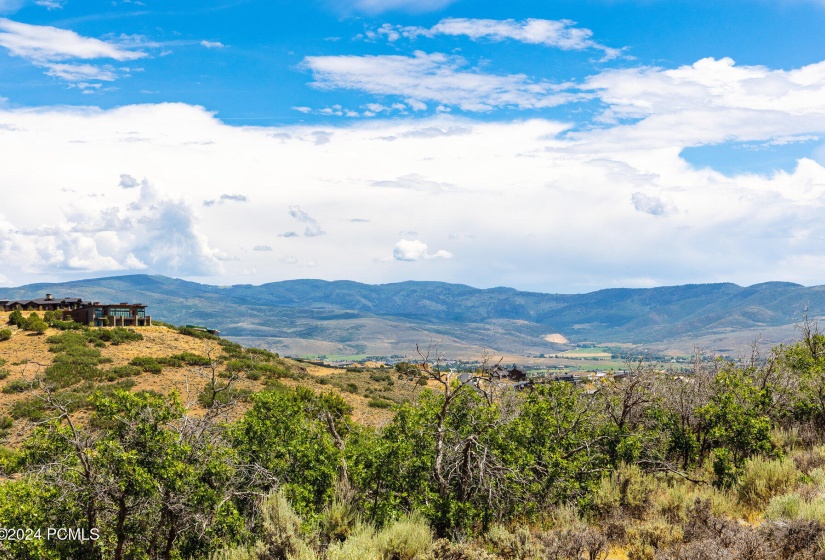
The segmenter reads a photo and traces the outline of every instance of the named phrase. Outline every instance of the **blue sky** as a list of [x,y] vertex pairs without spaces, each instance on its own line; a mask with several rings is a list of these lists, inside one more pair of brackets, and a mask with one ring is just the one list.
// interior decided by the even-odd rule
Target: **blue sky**
[[825,284],[821,207],[825,199],[825,43],[820,38],[825,19],[825,0],[730,0],[725,2],[657,0],[497,1],[473,0],[306,0],[302,1],[0,0],[0,236],[0,282],[7,284],[139,272],[159,273],[217,283],[261,282],[304,277],[382,282],[425,279],[575,293],[605,287],[732,281],[744,284],[773,280]]

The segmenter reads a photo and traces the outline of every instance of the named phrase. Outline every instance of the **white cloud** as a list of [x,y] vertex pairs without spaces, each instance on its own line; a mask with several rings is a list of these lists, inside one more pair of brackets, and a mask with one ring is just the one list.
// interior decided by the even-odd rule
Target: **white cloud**
[[[40,67],[45,68],[47,74],[70,82],[93,80],[113,81],[118,73],[110,66],[96,66],[91,63],[69,62],[80,60],[110,59],[122,62],[139,59],[148,55],[144,52],[132,49],[128,46],[82,36],[70,30],[47,26],[25,24],[0,17],[0,45],[8,50],[11,55],[23,58]],[[131,36],[130,41],[136,39]]]
[[408,240],[402,239],[393,247],[393,259],[400,261],[416,261],[424,259],[447,259],[452,258],[452,254],[444,250],[440,250],[433,254],[428,254],[428,246],[424,243],[418,240]]
[[0,18],[0,45],[8,49],[13,55],[39,62],[72,59],[93,59],[106,58],[121,61],[129,61],[145,57],[146,53],[139,51],[129,50],[118,45],[93,38],[84,37],[72,31],[49,26],[31,25]]
[[65,1],[55,0],[36,0],[35,4],[46,8],[49,10],[57,9],[61,9],[64,7]]
[[289,207],[289,215],[299,222],[307,224],[305,228],[304,236],[309,237],[313,237],[323,235],[325,234],[317,220],[305,212],[298,206],[293,205]]
[[70,204],[64,207],[62,221],[56,213],[49,225],[26,228],[0,217],[0,255],[5,262],[14,263],[23,270],[38,273],[45,269],[85,272],[151,269],[174,275],[209,275],[219,273],[222,269],[216,257],[217,252],[209,248],[206,238],[197,230],[197,220],[186,203],[162,195],[149,182],[144,180],[137,199],[127,206],[102,206],[88,200],[80,204]]
[[[607,105],[601,117],[603,122],[611,124],[631,119],[642,119],[632,126],[633,133],[651,138],[681,136],[684,145],[695,145],[734,140],[743,141],[787,138],[822,131],[825,122],[825,61],[792,70],[772,70],[762,66],[738,66],[729,58],[718,59],[707,58],[690,65],[673,69],[639,68],[606,71],[587,79],[582,89],[596,94]],[[631,127],[612,127],[615,133],[626,134]]]
[[140,184],[135,178],[130,175],[126,174],[121,174],[120,179],[119,186],[123,188],[128,189],[134,188],[139,186]]
[[224,44],[218,41],[211,41],[203,40],[200,42],[201,46],[202,46],[208,49],[220,48],[224,48],[225,46]]
[[438,35],[465,36],[475,41],[482,39],[494,41],[514,40],[529,44],[535,44],[567,50],[584,50],[593,49],[603,51],[605,61],[618,57],[621,53],[621,49],[610,48],[592,40],[593,32],[587,28],[576,27],[576,22],[569,20],[550,20],[534,18],[518,21],[512,19],[502,20],[463,18],[446,18],[430,28],[403,26],[394,26],[386,24],[374,31],[366,33],[368,37],[385,36],[390,41],[396,41],[402,37],[413,38],[420,36],[433,37]]
[[463,58],[439,53],[428,54],[417,50],[412,57],[396,55],[366,56],[320,56],[306,57],[302,64],[313,72],[316,88],[340,88],[364,91],[371,94],[403,96],[410,107],[415,110],[425,110],[427,101],[460,107],[468,111],[487,111],[499,107],[538,108],[555,106],[576,99],[576,94],[558,93],[559,87],[547,82],[536,82],[524,75],[494,75],[467,68],[467,63]]
[[[52,63],[43,64],[47,69],[46,74],[55,77],[71,82],[80,82],[87,80],[114,81],[117,77],[115,71],[109,66],[98,67],[91,64],[74,64]],[[82,84],[86,87],[92,87],[96,84]]]
[[[825,72],[815,66],[783,71],[706,61],[686,68],[603,72],[583,82],[585,92],[601,97],[605,119],[594,128],[540,119],[500,122],[446,116],[353,122],[340,126],[231,127],[205,109],[181,104],[138,105],[109,110],[78,108],[0,109],[1,185],[12,185],[27,196],[6,197],[0,221],[0,257],[5,275],[15,282],[66,278],[67,271],[142,270],[195,276],[205,274],[213,283],[258,282],[305,277],[312,262],[312,277],[377,282],[432,278],[484,286],[509,285],[532,290],[583,291],[624,283],[638,285],[717,281],[754,282],[779,279],[821,284],[821,239],[825,237],[825,167],[804,157],[791,172],[728,175],[692,167],[679,155],[686,146],[705,145],[729,139],[759,143],[786,142],[791,138],[825,137],[825,119],[815,99],[825,85]],[[138,188],[113,188],[124,169],[133,177],[151,177],[157,186],[154,195],[137,198]],[[225,203],[219,211],[203,209],[201,203],[240,191],[250,203]],[[417,260],[414,266],[386,266],[397,257]],[[251,241],[266,243],[273,251],[253,251]],[[221,271],[221,259],[241,259]],[[292,228],[292,238],[276,236]],[[299,266],[284,266],[291,256]]]

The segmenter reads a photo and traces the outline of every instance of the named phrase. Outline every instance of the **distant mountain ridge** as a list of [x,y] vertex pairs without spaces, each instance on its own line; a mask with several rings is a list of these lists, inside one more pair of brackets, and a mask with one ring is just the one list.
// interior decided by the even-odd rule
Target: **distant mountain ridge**
[[132,275],[49,284],[34,284],[13,288],[0,288],[0,298],[42,297],[47,291],[57,297],[74,296],[102,301],[146,303],[153,318],[178,324],[203,323],[220,330],[222,335],[269,340],[269,347],[329,347],[344,353],[386,354],[395,345],[406,354],[415,343],[434,339],[516,353],[555,351],[560,347],[543,339],[547,334],[560,333],[574,343],[588,341],[661,345],[673,341],[687,342],[744,333],[763,334],[771,343],[784,338],[806,309],[810,317],[825,317],[825,286],[807,287],[792,283],[772,282],[743,287],[731,283],[699,284],[641,289],[607,289],[585,294],[548,294],[520,291],[510,288],[479,289],[459,284],[411,281],[373,286],[352,281],[291,280],[260,285],[213,286],[160,276]]

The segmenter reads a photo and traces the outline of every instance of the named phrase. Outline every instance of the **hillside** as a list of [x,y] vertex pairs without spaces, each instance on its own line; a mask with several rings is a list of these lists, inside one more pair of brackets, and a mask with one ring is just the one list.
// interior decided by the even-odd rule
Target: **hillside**
[[[41,400],[43,392],[30,384],[38,378],[46,379],[59,388],[55,396],[82,417],[87,398],[96,390],[106,392],[118,388],[151,391],[166,395],[176,391],[189,411],[196,415],[203,415],[214,365],[218,389],[232,376],[231,399],[234,404],[224,411],[228,418],[236,418],[248,408],[248,395],[276,385],[307,387],[317,393],[331,391],[339,393],[353,409],[353,416],[365,424],[377,425],[387,420],[391,403],[407,400],[403,386],[393,388],[384,383],[371,381],[369,371],[349,371],[300,363],[261,351],[247,349],[214,337],[201,338],[185,334],[166,326],[141,327],[124,331],[137,340],[98,339],[88,338],[112,329],[92,329],[84,333],[49,328],[42,336],[6,325],[9,314],[0,312],[0,325],[11,330],[11,339],[0,341],[0,420],[1,430],[12,445],[26,434],[33,423],[48,417]],[[69,376],[58,367],[61,362],[68,364]],[[377,399],[383,408],[367,405]]]
[[148,304],[153,318],[177,324],[197,323],[216,328],[225,336],[247,343],[252,342],[286,355],[328,354],[407,355],[414,352],[415,345],[438,341],[449,355],[477,356],[483,347],[501,353],[525,356],[557,352],[567,346],[546,340],[549,335],[560,334],[572,343],[593,342],[633,343],[660,350],[677,349],[687,353],[696,345],[717,351],[731,351],[760,337],[768,344],[790,339],[806,308],[811,317],[825,317],[825,286],[805,287],[797,284],[774,282],[745,287],[729,283],[689,285],[646,289],[608,289],[585,294],[542,294],[505,288],[479,289],[464,285],[430,282],[406,282],[371,286],[349,281],[294,280],[260,285],[212,286],[160,276],[134,275],[0,289],[0,298],[41,297],[47,292],[59,297],[73,296],[104,301],[137,301]]

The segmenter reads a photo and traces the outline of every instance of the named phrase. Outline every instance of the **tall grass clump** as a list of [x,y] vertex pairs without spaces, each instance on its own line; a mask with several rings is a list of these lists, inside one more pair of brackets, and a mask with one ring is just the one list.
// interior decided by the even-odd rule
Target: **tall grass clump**
[[379,532],[376,538],[382,557],[387,560],[413,560],[417,555],[425,553],[430,550],[433,541],[431,528],[423,516],[416,513],[403,517],[388,525]]
[[800,479],[800,473],[792,460],[785,458],[771,460],[760,457],[754,457],[747,460],[743,466],[738,485],[738,498],[745,506],[755,509],[765,508],[774,496],[786,493],[793,489],[796,484]]

